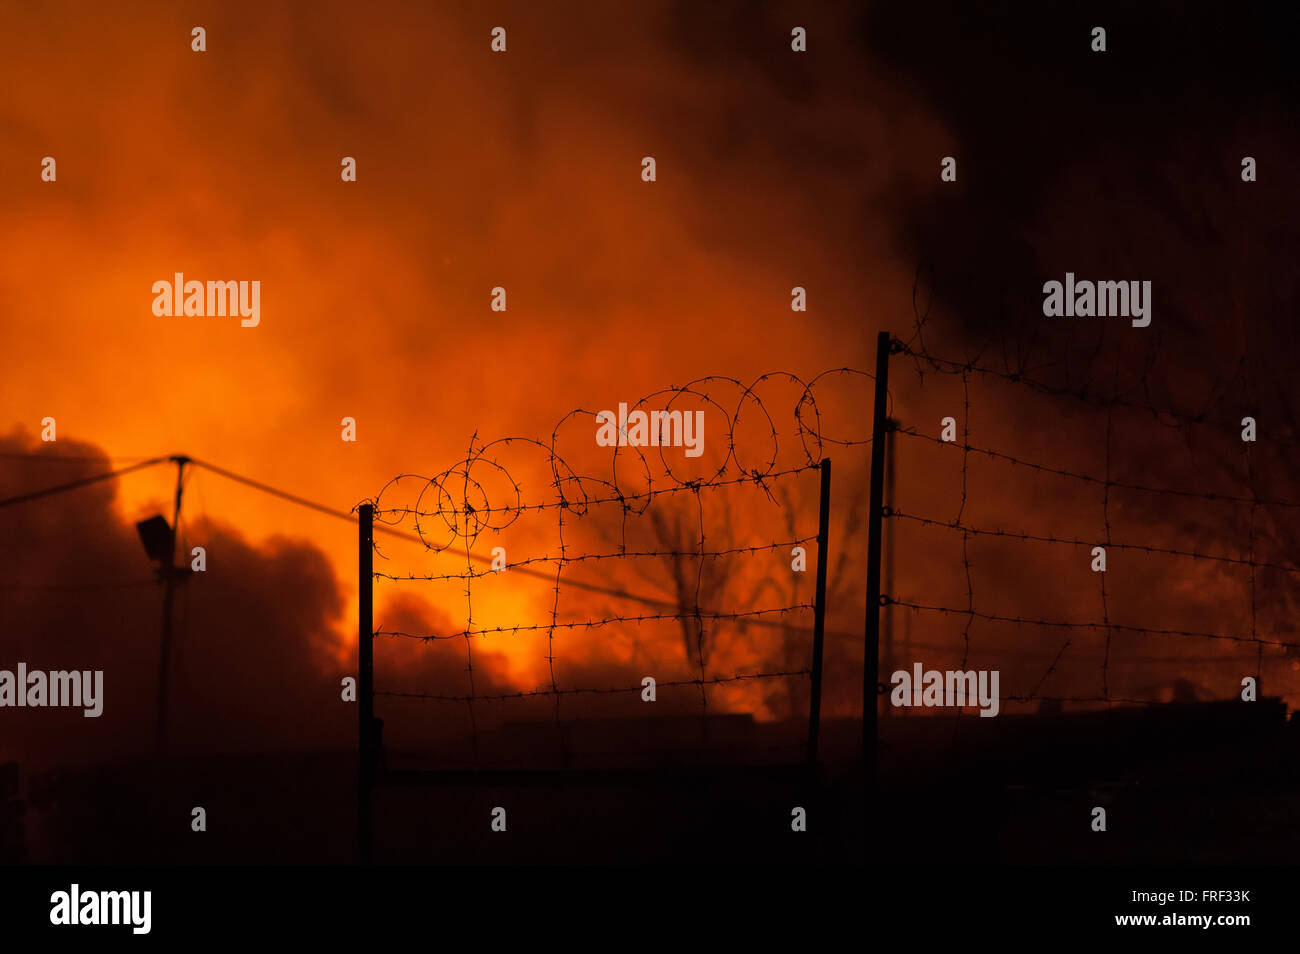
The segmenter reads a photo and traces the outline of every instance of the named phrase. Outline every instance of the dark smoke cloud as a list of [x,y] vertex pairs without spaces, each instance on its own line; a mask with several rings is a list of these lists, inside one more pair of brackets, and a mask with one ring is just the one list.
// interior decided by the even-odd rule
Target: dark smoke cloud
[[[343,677],[355,675],[355,649],[342,615],[347,591],[320,550],[300,540],[277,536],[255,546],[234,527],[203,519],[183,526],[184,542],[206,547],[207,568],[177,587],[169,711],[169,749],[175,756],[349,748],[355,744],[356,708],[341,699]],[[32,670],[104,670],[104,714],[88,720],[79,709],[4,709],[0,760],[18,760],[29,771],[151,756],[155,750],[155,716],[162,594],[133,525],[115,510],[116,482],[108,481],[0,510],[0,532],[10,544],[0,554],[0,595],[4,608],[0,668],[13,670],[21,660]],[[546,697],[464,703],[382,696],[375,707],[386,722],[386,742],[397,751],[470,743],[478,733],[486,757],[509,755],[510,724],[643,715],[623,694],[569,694],[559,704]],[[504,648],[508,635],[473,640],[416,641],[382,636],[375,644],[377,688],[437,696],[497,696],[540,687],[512,678]],[[115,467],[95,446],[64,438],[50,447],[19,431],[0,441],[0,454],[39,455],[39,459],[8,460],[0,471],[0,497],[13,496],[108,471]],[[556,671],[563,687],[636,687],[650,670],[666,681],[695,675],[684,659],[678,667],[612,660],[599,644],[611,636],[563,630]],[[444,609],[424,595],[379,590],[376,623],[384,630],[422,634],[456,632],[466,626],[455,599]],[[654,716],[698,716],[702,708],[697,686],[660,688]],[[641,629],[640,638],[676,647],[681,642],[674,626]],[[611,612],[577,603],[578,612]],[[87,458],[53,462],[54,456]]]
[[[0,757],[32,763],[91,762],[153,753],[155,738],[155,709],[161,622],[161,591],[132,524],[115,512],[116,482],[108,481],[0,510],[0,532],[8,544],[0,553],[0,597],[4,606],[0,666],[12,671],[20,660],[35,670],[104,670],[104,712],[99,718],[84,718],[80,709],[7,709],[0,713],[7,729],[0,736]],[[183,528],[183,538],[207,549],[207,568],[177,588],[169,734],[174,752],[252,751],[348,744],[356,710],[340,701],[340,679],[350,671],[330,655],[343,608],[341,588],[323,554],[307,543],[279,538],[255,547],[235,528],[216,522]],[[0,453],[88,456],[83,461],[8,460],[0,471],[0,496],[7,497],[114,469],[95,447],[63,438],[54,446],[31,441],[20,432],[0,440]]]
[[[1258,11],[1168,4],[1108,5],[1008,4],[995,11],[945,3],[872,7],[860,38],[872,61],[895,75],[951,134],[959,181],[934,191],[899,196],[887,211],[918,286],[916,314],[896,316],[889,329],[906,340],[920,319],[934,354],[1028,375],[1046,384],[1096,395],[1093,408],[972,375],[969,425],[972,444],[1077,472],[1190,491],[1294,500],[1299,407],[1292,382],[1300,345],[1291,320],[1299,291],[1292,257],[1300,239],[1290,166],[1300,144],[1291,121],[1298,83],[1286,37]],[[1243,674],[1254,673],[1254,648],[1220,641],[1160,639],[917,617],[893,616],[919,643],[944,644],[954,660],[968,647],[1000,653],[1009,691],[1099,695],[1108,676],[1112,693],[1166,698],[1176,681],[1205,697],[1233,698]],[[1294,577],[1276,570],[1258,570],[1253,620],[1249,570],[1238,565],[1111,551],[1109,618],[1148,626],[1293,639]],[[1105,535],[1103,490],[972,458],[964,495],[957,457],[903,444],[898,451],[903,509],[950,520],[962,504],[967,524],[1090,539]],[[1293,509],[1261,509],[1112,490],[1108,511],[1113,540],[1246,558],[1253,530],[1257,559],[1291,564],[1300,536]],[[1101,620],[1104,608],[1096,575],[1077,573],[1086,552],[974,537],[968,552],[976,608],[1009,616]],[[1153,284],[1153,321],[1145,330],[1114,319],[1047,319],[1042,314],[1042,285],[1068,271],[1090,279],[1146,279]],[[901,541],[897,587],[958,608],[967,604],[961,536],[895,525]],[[890,378],[908,424],[929,433],[949,413],[965,424],[960,379],[918,380],[913,363],[902,358]],[[1273,693],[1295,691],[1293,656],[1275,653],[1265,669]],[[1185,412],[1183,419],[1104,407],[1115,398]],[[1246,414],[1266,422],[1247,460],[1238,422]],[[1258,161],[1258,182],[1240,180],[1245,155]],[[1089,49],[1094,26],[1107,29],[1107,52]],[[940,154],[914,154],[937,177]]]

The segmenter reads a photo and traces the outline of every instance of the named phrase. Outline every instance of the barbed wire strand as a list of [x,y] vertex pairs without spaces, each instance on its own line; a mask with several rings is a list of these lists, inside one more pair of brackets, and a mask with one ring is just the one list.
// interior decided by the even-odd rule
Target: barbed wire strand
[[[1022,363],[1016,370],[1000,370],[981,363],[983,352],[962,362],[932,354],[925,345],[924,328],[929,306],[922,314],[917,301],[920,268],[913,290],[915,325],[910,341],[894,340],[894,350],[912,358],[920,383],[927,372],[961,377],[966,422],[961,443],[961,494],[957,517],[948,521],[888,508],[886,516],[961,533],[962,559],[967,581],[966,608],[928,603],[882,594],[882,602],[917,611],[965,617],[960,661],[963,668],[968,664],[970,620],[1065,629],[1067,635],[1029,694],[1005,693],[1005,701],[1060,701],[1114,704],[1155,704],[1155,700],[1115,696],[1110,683],[1112,637],[1116,633],[1236,642],[1253,646],[1257,685],[1262,684],[1263,657],[1266,646],[1291,656],[1300,650],[1300,643],[1260,635],[1258,620],[1258,569],[1267,568],[1290,574],[1300,572],[1300,566],[1260,558],[1258,551],[1258,510],[1270,507],[1296,509],[1300,501],[1261,498],[1250,443],[1246,442],[1246,482],[1250,495],[1162,487],[1115,479],[1113,471],[1114,415],[1117,408],[1141,410],[1176,420],[1190,434],[1191,425],[1241,426],[1237,421],[1211,413],[1226,393],[1225,382],[1215,382],[1206,410],[1194,413],[1156,406],[1149,398],[1148,378],[1155,357],[1149,349],[1144,374],[1128,393],[1141,389],[1145,400],[1132,400],[1118,391],[1118,361],[1109,398],[1082,389],[1058,387],[1032,377]],[[963,519],[968,502],[968,465],[971,452],[1035,472],[1099,485],[1101,492],[1104,550],[1130,550],[1248,567],[1249,635],[1137,626],[1113,620],[1104,571],[1100,572],[1101,620],[1066,620],[994,613],[976,610],[968,542],[973,535],[1074,546],[1096,546],[1095,542],[1057,534],[974,526]],[[969,374],[976,373],[1106,410],[1104,476],[1098,477],[971,444],[969,433]],[[1239,557],[1210,554],[1198,550],[1114,541],[1111,517],[1112,489],[1249,506],[1246,556]],[[1098,631],[1106,636],[1101,662],[1101,696],[1042,696],[1039,691],[1054,673],[1072,641],[1071,633],[1078,629]],[[894,432],[946,446],[955,442],[895,423]],[[1248,397],[1254,393],[1246,376]],[[1012,365],[1004,351],[1004,365]]]

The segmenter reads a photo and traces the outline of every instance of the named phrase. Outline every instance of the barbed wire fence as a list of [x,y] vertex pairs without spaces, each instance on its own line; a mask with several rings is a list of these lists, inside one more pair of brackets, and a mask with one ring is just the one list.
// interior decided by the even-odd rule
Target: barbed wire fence
[[[636,715],[647,688],[645,679],[575,682],[571,672],[592,672],[589,647],[571,645],[576,634],[628,632],[655,625],[676,629],[689,672],[654,675],[663,665],[636,662],[659,689],[695,688],[701,741],[707,743],[714,693],[741,685],[800,682],[804,689],[787,691],[789,700],[808,698],[807,762],[817,757],[827,595],[830,451],[870,443],[870,436],[827,434],[815,393],[831,381],[852,386],[872,377],[856,369],[836,368],[807,381],[786,372],[765,373],[750,383],[715,375],[655,392],[615,412],[575,409],[562,417],[547,440],[514,437],[483,441],[475,432],[462,459],[434,475],[400,474],[360,507],[361,639],[360,685],[363,779],[376,777],[382,745],[374,701],[403,699],[464,708],[476,763],[482,709],[546,699],[565,765],[569,763],[566,723],[574,714],[567,701],[579,696],[625,696],[624,715]],[[392,640],[434,651],[456,645],[464,678],[459,692],[374,683],[373,646]],[[463,610],[463,624],[423,628],[372,622],[374,584],[403,587],[451,586]],[[511,661],[543,663],[541,683],[528,688],[496,686],[479,664],[485,643],[509,639]],[[375,528],[407,530],[442,567],[428,572],[375,569],[388,556],[375,544]],[[531,579],[545,596],[543,611],[531,619],[494,622],[519,577]],[[728,643],[747,647],[756,664],[722,670],[714,660]],[[696,413],[696,442],[707,419],[710,435],[694,456],[683,454],[691,414]],[[767,392],[782,389],[794,397],[793,407],[774,420]],[[538,549],[514,558],[503,544],[509,529]],[[667,577],[663,596],[638,592],[634,583]],[[815,549],[815,582],[810,600],[799,583]],[[784,522],[779,531],[763,528],[763,510]],[[752,592],[729,606],[724,600],[744,583]],[[611,609],[592,613],[590,593],[610,603]],[[624,658],[608,668],[625,676],[634,669]],[[734,520],[732,500],[743,498],[744,521]],[[445,589],[428,602],[445,608],[451,602]],[[820,476],[815,506],[808,503],[814,472]],[[799,526],[815,511],[818,526]],[[581,576],[588,566],[600,574],[594,579]]]
[[[951,535],[955,551],[953,575],[965,598],[937,600],[902,590],[897,579],[880,595],[880,604],[914,615],[932,628],[943,618],[961,622],[960,644],[929,643],[929,648],[946,650],[965,670],[974,651],[1009,657],[1022,681],[1000,691],[1000,702],[1027,705],[1072,703],[1098,707],[1200,701],[1204,689],[1183,676],[1188,666],[1210,664],[1233,675],[1217,698],[1242,698],[1245,676],[1253,677],[1260,700],[1266,684],[1275,698],[1293,693],[1300,646],[1285,615],[1295,605],[1297,565],[1287,561],[1282,518],[1300,509],[1300,501],[1260,494],[1254,441],[1242,439],[1254,392],[1243,363],[1237,372],[1248,398],[1237,414],[1228,413],[1225,389],[1216,385],[1203,409],[1191,411],[1161,405],[1150,398],[1151,351],[1134,386],[1101,391],[1040,380],[1024,354],[987,357],[983,352],[959,359],[934,352],[926,340],[926,316],[918,308],[912,333],[906,341],[882,333],[879,346],[909,363],[918,392],[930,377],[954,382],[945,406],[960,409],[960,419],[945,435],[941,420],[914,422],[891,420],[888,427],[901,442],[937,448],[937,459],[950,461],[961,484],[952,512],[935,507],[885,507],[882,515],[896,535],[909,527]],[[1209,614],[1219,626],[1153,625],[1123,616],[1107,577],[1117,566],[1074,559],[1075,583],[1092,569],[1098,591],[1095,616],[1048,615],[998,609],[975,582],[998,574],[978,572],[972,550],[977,543],[985,544],[985,559],[996,564],[1000,558],[988,545],[1043,547],[1092,554],[1137,554],[1177,562],[1164,570],[1169,592],[1149,594],[1151,604],[1197,596],[1177,591],[1201,567],[1217,583],[1240,591],[1240,613],[1221,602]],[[972,385],[977,381],[994,382],[1008,393],[996,410],[1005,414],[1009,401],[1033,400],[1079,408],[1104,424],[1104,439],[1096,451],[1097,473],[1044,461],[1036,451],[997,449],[972,438]],[[1237,490],[1204,489],[1208,473],[1202,468],[1181,486],[1117,477],[1115,427],[1125,413],[1149,428],[1174,428],[1191,446],[1194,430],[1206,431],[1201,444],[1225,449],[1240,438],[1243,473],[1234,476],[1226,465],[1215,468],[1216,476],[1227,474]],[[1078,525],[1085,519],[1067,506],[1053,507],[1053,528],[1041,530],[971,519],[972,469],[977,461],[990,467],[986,480],[997,481],[1000,501],[1025,518],[1034,513],[1029,492],[1012,501],[1014,480],[1037,477],[1088,489],[1095,497],[1095,533],[1058,530],[1061,518]],[[1196,538],[1213,534],[1236,518],[1243,524],[1238,551],[1179,544],[1179,540],[1145,542],[1124,534],[1116,522],[1116,501],[1121,496],[1161,531]],[[1126,657],[1176,677],[1144,694],[1122,691],[1114,678],[1118,642],[1128,649],[1141,639],[1146,655]],[[1044,654],[1020,650],[1005,652],[1008,630],[1020,644],[1032,630],[1062,637]],[[1267,596],[1283,613],[1268,626],[1261,625],[1261,573],[1274,573]],[[1072,659],[1096,664],[1095,678],[1062,680],[1062,664]],[[1075,644],[1086,633],[1100,639],[1100,658],[1080,654]],[[1269,433],[1273,446],[1296,447],[1294,435]],[[1208,655],[1190,656],[1192,644],[1209,645]],[[1271,540],[1280,554],[1261,553],[1263,541]],[[1050,660],[1031,672],[1026,665],[1035,658]],[[1052,692],[1052,684],[1074,685],[1063,692]],[[1171,460],[1159,469],[1178,475]],[[937,574],[944,566],[937,561],[926,564]],[[1206,514],[1202,505],[1230,510]]]
[[[1209,444],[1226,453],[1245,422],[1226,411],[1226,388],[1216,385],[1205,408],[1189,412],[1151,399],[1149,353],[1138,381],[1127,389],[1061,385],[1038,377],[1024,354],[956,358],[931,350],[920,312],[907,340],[881,332],[875,374],[852,368],[830,370],[807,382],[787,372],[762,375],[749,385],[721,376],[655,392],[630,407],[667,412],[695,402],[725,420],[723,448],[706,466],[688,474],[671,439],[648,447],[620,439],[603,467],[581,469],[562,451],[561,431],[568,424],[602,424],[602,413],[578,408],[559,421],[548,440],[509,438],[482,442],[475,433],[463,459],[433,476],[401,474],[357,510],[361,514],[362,779],[375,776],[368,764],[383,748],[373,716],[375,698],[463,706],[474,734],[482,707],[551,700],[551,718],[563,745],[566,699],[643,693],[644,682],[571,682],[564,651],[572,634],[667,623],[680,629],[690,675],[656,680],[658,686],[696,689],[702,739],[707,737],[712,691],[750,682],[809,681],[809,757],[815,759],[825,613],[829,460],[831,447],[870,446],[864,698],[889,692],[879,673],[882,609],[891,612],[884,662],[894,662],[893,632],[899,612],[920,619],[931,635],[914,648],[947,653],[965,671],[976,656],[1000,658],[1012,671],[998,704],[1097,707],[1197,701],[1199,691],[1179,694],[1188,667],[1205,665],[1236,680],[1240,661],[1262,699],[1294,690],[1300,644],[1286,620],[1264,620],[1260,606],[1277,605],[1285,613],[1296,606],[1294,565],[1279,515],[1300,512],[1300,501],[1261,491],[1254,441],[1242,440],[1243,477],[1221,467],[1236,489],[1207,487],[1204,468],[1184,480],[1184,471],[1162,461],[1165,482],[1122,475],[1115,458],[1131,450],[1115,432],[1131,418],[1150,434],[1171,428],[1190,448],[1194,430],[1209,432]],[[997,407],[1013,417],[1027,397],[1050,413],[1069,405],[1105,434],[1091,459],[1097,470],[1042,459],[1061,450],[1050,438],[1023,452],[1012,440],[985,445],[971,426],[977,382],[995,382],[1015,393]],[[1106,555],[1185,562],[1212,581],[1219,591],[1201,597],[1205,625],[1156,624],[1133,616],[1107,575]],[[999,607],[997,597],[1029,602],[1042,595],[1021,580],[1004,581],[991,600],[985,561],[997,564],[989,545],[1079,554],[1070,559],[1073,591],[1045,594],[1054,607],[1076,606],[1081,579],[1096,586],[1095,611],[1055,614]],[[816,542],[816,598],[719,603],[733,580],[713,569],[730,561],[779,556]],[[372,643],[395,640],[426,647],[459,645],[465,687],[460,692],[373,685]],[[465,622],[440,629],[374,625],[372,586],[449,583],[460,588]],[[891,505],[883,503],[886,452],[900,457],[907,445],[930,448],[950,464],[958,483],[951,512],[933,494],[922,506],[892,504],[893,492],[923,476],[902,468],[903,484],[891,487]],[[541,683],[528,689],[479,684],[476,649],[488,639],[540,637]],[[848,437],[824,434],[815,388],[831,377],[858,379],[876,390],[871,433]],[[740,642],[748,629],[803,634],[800,653],[785,652],[787,664],[721,671],[709,662],[720,632]],[[731,524],[718,496],[739,488],[786,515],[788,532],[758,542],[715,542]],[[378,573],[372,523],[391,529],[409,526],[428,553],[458,560],[454,570]],[[510,573],[543,581],[550,592],[541,618],[501,624],[484,621],[479,609]],[[960,544],[950,573],[933,547],[903,546],[910,567],[881,580],[881,542],[887,531],[892,545],[905,527],[951,535]],[[550,546],[509,562],[505,573],[483,551],[526,516],[547,520]],[[912,411],[932,378],[957,384],[947,406],[960,408],[959,434],[945,433],[938,420],[898,420],[893,401]],[[670,567],[670,595],[646,596],[608,569],[596,582],[576,575],[584,567],[648,562]],[[797,530],[788,487],[818,469],[822,473],[817,534]],[[758,391],[781,383],[798,393],[792,411],[795,459],[782,459],[779,428]],[[1015,480],[1050,480],[1088,494],[1090,518],[1055,498],[1048,507],[1032,507],[1033,496]],[[543,499],[530,498],[505,461],[508,453],[526,452],[545,475]],[[975,517],[983,496],[1013,506],[1020,519],[1034,515],[1050,520],[1048,529]],[[863,705],[863,771],[869,784],[876,778],[877,704]],[[1205,505],[1244,513],[1240,547],[1205,547],[1198,537],[1230,535],[1233,516],[1204,514]],[[1133,689],[1116,670],[1125,664],[1176,677]],[[1173,570],[1168,593],[1150,595],[1150,604],[1187,597],[1185,589],[1205,581]],[[577,589],[614,600],[619,609],[595,613],[569,595]],[[963,600],[926,596],[937,578],[956,580]],[[888,384],[890,359],[911,365],[897,396]],[[960,636],[950,643],[935,635],[941,619],[960,621]],[[1300,446],[1291,434],[1269,434],[1273,445]],[[639,542],[633,527],[650,525],[652,546]],[[1222,593],[1240,590],[1239,618]],[[1132,537],[1135,506],[1146,518]],[[782,592],[768,580],[753,593]],[[1001,470],[975,478],[976,464]],[[1214,698],[1240,698],[1241,685]],[[1046,646],[1026,634],[1054,634]],[[1211,653],[1193,655],[1189,646],[1210,646]],[[1138,573],[1125,565],[1118,583]]]

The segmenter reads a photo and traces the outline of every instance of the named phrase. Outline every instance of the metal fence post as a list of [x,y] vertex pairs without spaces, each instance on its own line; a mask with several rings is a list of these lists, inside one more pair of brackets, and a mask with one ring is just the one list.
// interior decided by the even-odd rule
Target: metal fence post
[[824,638],[826,607],[826,596],[831,463],[830,459],[822,459],[820,467],[820,487],[818,537],[812,671],[811,676],[810,715],[808,746],[808,762],[814,766],[818,759]]
[[885,435],[888,424],[888,362],[891,346],[891,337],[888,331],[878,333],[877,346],[870,481],[868,509],[867,592],[864,656],[862,738],[862,757],[867,784],[875,780],[878,719],[877,702],[877,686],[879,682],[879,653],[881,553],[885,449]]
[[359,752],[358,777],[358,859],[361,864],[368,864],[372,861],[373,835],[372,794],[374,765],[373,734],[373,504],[364,504],[359,507],[358,528],[359,557],[358,572],[359,603],[358,646],[358,734]]

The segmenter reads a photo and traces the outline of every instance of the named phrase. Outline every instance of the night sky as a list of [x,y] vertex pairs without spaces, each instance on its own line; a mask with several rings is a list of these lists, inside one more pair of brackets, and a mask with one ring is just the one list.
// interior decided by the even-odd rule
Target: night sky
[[[931,439],[949,414],[972,445],[1073,473],[1194,493],[1180,498],[1106,487],[967,455],[929,440],[898,434],[889,498],[899,510],[938,521],[1089,541],[1111,538],[1104,605],[1086,548],[970,536],[964,569],[961,532],[895,519],[884,591],[911,601],[1011,617],[1121,622],[1140,628],[1245,635],[1245,642],[1050,628],[889,608],[890,665],[1001,667],[1004,693],[1090,701],[1234,698],[1243,676],[1262,673],[1266,694],[1300,698],[1295,650],[1249,639],[1295,640],[1293,572],[1256,566],[1253,621],[1249,557],[1286,567],[1297,551],[1295,509],[1205,500],[1211,494],[1296,501],[1296,451],[1295,92],[1289,34],[1250,11],[1181,5],[968,4],[678,4],[454,4],[434,13],[399,4],[46,4],[0,11],[0,308],[0,498],[153,457],[183,453],[345,512],[402,473],[435,475],[495,437],[553,438],[586,474],[609,471],[575,407],[594,411],[714,374],[748,383],[765,373],[873,368],[879,330],[942,358],[1032,380],[944,373],[906,353],[891,359],[891,416]],[[337,687],[355,669],[356,539],[349,525],[198,469],[186,485],[182,540],[207,547],[210,569],[179,598],[173,738],[183,751],[347,746],[356,724]],[[6,712],[0,760],[82,763],[150,751],[160,598],[133,523],[169,509],[174,468],[158,466],[105,484],[0,510],[0,665],[106,670],[106,716],[91,723],[75,711]],[[851,719],[860,711],[870,379],[836,374],[815,392],[835,467],[826,714]],[[566,633],[556,663],[562,685],[637,685],[644,670],[691,677],[679,627],[674,624]],[[742,546],[816,533],[816,477],[802,477],[783,508],[738,492],[710,503],[711,540]],[[1152,281],[1152,323],[1043,317],[1042,284],[1078,277]],[[155,317],[151,284],[177,272],[198,280],[260,280],[261,320]],[[458,587],[379,585],[375,618],[390,630],[456,632],[467,625]],[[467,692],[462,644],[429,650],[380,640],[377,680],[426,692]],[[543,645],[496,636],[475,650],[475,693],[506,693],[550,684]],[[785,629],[719,626],[713,671],[807,665]],[[530,622],[552,610],[545,580],[476,583],[475,624]],[[770,566],[746,565],[707,598],[735,608],[807,597]],[[748,685],[711,690],[710,706],[771,721],[798,715],[804,696]],[[798,387],[774,378],[763,390],[785,467],[810,463],[797,433]],[[466,562],[395,539],[381,543],[389,572],[453,573]],[[548,459],[515,444],[507,466],[530,502],[554,499]],[[596,566],[583,579],[671,598],[664,570]],[[466,728],[464,706],[422,724],[417,703],[391,709],[397,739]],[[556,543],[550,518],[516,524],[503,545],[532,554]],[[567,542],[587,551],[610,545],[611,521],[594,518],[570,527]],[[587,591],[566,591],[564,610],[579,619],[627,611]],[[545,699],[517,702],[510,718],[551,718]],[[664,695],[669,711],[698,712],[694,689]],[[608,702],[565,701],[566,713],[613,712]],[[1260,430],[1247,458],[1238,421],[1249,414]],[[489,31],[507,26],[508,52],[491,52]],[[808,52],[789,50],[794,25],[808,29]],[[41,157],[57,158],[57,182],[40,181]],[[340,181],[341,157],[357,158],[357,182]],[[190,51],[192,26],[207,28],[207,52]],[[1229,558],[1216,561],[1143,551],[1142,546]],[[44,417],[57,418],[58,443],[40,441]],[[792,287],[807,288],[808,311],[791,311]],[[641,181],[641,157],[656,157],[657,181]],[[1107,51],[1090,50],[1092,27],[1107,28]],[[508,290],[507,311],[490,310],[492,287]],[[957,181],[939,180],[944,156],[957,159]],[[357,442],[340,441],[342,418],[357,420]],[[1257,160],[1257,182],[1241,181],[1244,156]]]

